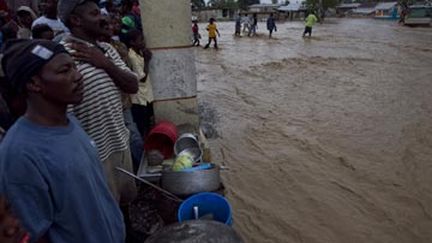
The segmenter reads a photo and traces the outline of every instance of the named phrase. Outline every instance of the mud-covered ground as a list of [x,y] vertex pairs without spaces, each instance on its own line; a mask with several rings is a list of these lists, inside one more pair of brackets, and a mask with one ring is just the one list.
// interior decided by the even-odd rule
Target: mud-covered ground
[[[210,136],[214,160],[231,168],[223,174],[229,200],[233,207],[235,228],[247,242],[342,242],[402,242],[432,242],[432,28],[412,28],[400,26],[393,22],[359,19],[330,19],[324,25],[316,24],[312,39],[302,39],[303,24],[299,22],[279,23],[273,40],[266,37],[265,23],[259,23],[258,36],[254,38],[233,38],[234,23],[218,23],[221,33],[220,50],[195,48],[198,80],[198,93],[203,123]],[[200,24],[202,37],[206,38],[205,24]]]

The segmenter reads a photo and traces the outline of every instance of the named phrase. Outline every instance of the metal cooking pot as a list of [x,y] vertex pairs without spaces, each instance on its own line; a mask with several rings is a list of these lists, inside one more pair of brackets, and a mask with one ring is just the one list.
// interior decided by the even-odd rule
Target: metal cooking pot
[[202,153],[203,153],[200,147],[198,139],[192,134],[190,133],[185,133],[180,136],[176,141],[174,145],[174,152],[176,156],[185,151],[187,151],[193,155],[194,162],[196,163],[201,161],[202,157]]
[[145,243],[208,243],[212,242],[225,243],[241,243],[243,242],[240,236],[235,232],[233,228],[219,222],[206,220],[192,220],[190,221],[186,221],[181,223],[177,223],[167,226],[160,231],[156,233],[146,240]]
[[219,166],[212,164],[211,168],[203,170],[189,171],[178,171],[178,172],[167,170],[162,172],[161,181],[161,186],[166,190],[176,195],[182,196],[186,196],[201,192],[210,192],[218,190],[220,186],[220,170]]

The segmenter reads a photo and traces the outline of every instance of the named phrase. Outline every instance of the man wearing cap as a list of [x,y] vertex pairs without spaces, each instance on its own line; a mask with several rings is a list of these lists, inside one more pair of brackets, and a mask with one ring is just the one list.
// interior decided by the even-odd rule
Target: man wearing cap
[[66,27],[57,17],[57,0],[47,0],[45,1],[46,7],[45,5],[44,15],[38,18],[33,22],[32,27],[32,31],[35,26],[39,25],[44,24],[48,25],[53,31],[55,36],[62,33],[66,33],[70,31],[66,28]]
[[18,25],[17,38],[20,39],[30,39],[31,37],[31,29],[32,23],[37,17],[35,13],[34,13],[32,9],[26,6],[22,6],[18,8],[17,13],[18,21]]
[[24,227],[30,233],[31,243],[41,239],[58,243],[66,242],[99,243],[103,242],[118,243],[125,241],[123,218],[115,200],[109,190],[94,142],[90,139],[73,116],[66,114],[68,104],[78,104],[83,98],[83,87],[82,76],[77,70],[72,58],[62,45],[47,40],[16,40],[6,43],[2,65],[8,80],[17,91],[24,92],[27,98],[27,111],[9,130],[0,147],[0,195],[7,197]]
[[38,8],[39,0],[7,0],[7,4],[10,11],[15,12],[17,11],[19,7],[24,6],[30,7],[37,15],[39,9]]
[[86,0],[59,0],[58,5],[59,18],[64,22],[72,33],[61,42],[74,57],[79,72],[83,74],[84,96],[82,103],[73,106],[71,110],[81,123],[84,129],[95,142],[98,148],[99,156],[102,161],[111,191],[120,204],[126,205],[134,199],[136,195],[135,182],[128,176],[118,171],[117,166],[132,172],[132,164],[129,143],[129,133],[124,122],[121,97],[121,92],[132,94],[138,91],[138,80],[135,74],[130,71],[117,52],[110,44],[96,41],[104,34],[108,21],[101,14],[96,1]]

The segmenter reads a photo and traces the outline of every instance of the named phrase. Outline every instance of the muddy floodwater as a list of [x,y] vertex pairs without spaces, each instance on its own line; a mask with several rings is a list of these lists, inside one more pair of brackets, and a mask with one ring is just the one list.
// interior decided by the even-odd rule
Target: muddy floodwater
[[[219,41],[220,50],[195,48],[198,83],[198,94],[203,126],[209,135],[214,161],[231,169],[222,173],[227,195],[233,207],[235,228],[247,242],[276,242],[345,243],[349,242],[406,243],[432,242],[432,28],[416,28],[402,27],[394,22],[365,19],[330,19],[324,24],[314,26],[312,39],[302,39],[303,24],[299,22],[279,23],[273,40],[267,39],[264,21],[259,23],[258,36],[254,38],[233,38],[234,22],[218,23],[221,34]],[[203,43],[206,39],[205,24],[199,24]]]

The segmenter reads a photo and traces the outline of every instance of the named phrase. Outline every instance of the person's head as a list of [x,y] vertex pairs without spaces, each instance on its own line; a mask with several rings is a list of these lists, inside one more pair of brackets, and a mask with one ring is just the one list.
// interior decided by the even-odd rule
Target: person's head
[[45,0],[44,9],[44,15],[50,18],[56,18],[57,16],[57,4],[58,0]]
[[59,0],[58,5],[58,13],[59,17],[66,26],[70,29],[73,34],[79,33],[95,40],[104,34],[104,29],[108,23],[105,18],[101,15],[99,7],[96,0]]
[[31,26],[36,16],[32,10],[28,7],[24,6],[20,7],[19,7],[17,11],[17,15],[18,23],[22,26],[27,28],[31,28]]
[[135,30],[131,30],[124,35],[123,41],[128,48],[131,48],[135,50],[140,50],[144,48],[145,48],[144,36],[140,30],[134,29]]
[[101,41],[110,42],[111,39],[114,34],[114,27],[110,16],[104,16],[104,17],[108,24],[104,26],[103,30],[103,34],[101,36]]
[[130,17],[132,16],[126,16],[121,19],[121,26],[122,30],[121,30],[124,34],[131,30],[136,29],[136,23],[133,18]]
[[216,21],[215,20],[214,18],[210,18],[209,21],[210,24],[212,24]]
[[0,197],[0,242],[5,243],[11,243],[26,242],[24,241],[28,236],[20,224],[18,219],[13,215],[10,206],[6,201],[4,197]]
[[253,16],[255,19],[257,17],[257,13],[254,13]]
[[138,1],[133,1],[132,12],[134,15],[139,16],[141,15],[140,8]]
[[112,28],[113,35],[120,35],[122,26],[122,22],[119,15],[115,14],[114,14],[110,16],[110,24]]
[[247,12],[245,15],[246,16],[248,16]]
[[131,13],[134,5],[134,1],[130,0],[123,0],[122,2],[121,9],[121,13],[124,15]]
[[[4,50],[4,56],[2,60],[2,66],[7,79],[15,90],[26,95],[28,104],[36,103],[37,104],[48,104],[61,106],[65,107],[69,104],[78,104],[83,99],[83,89],[82,76],[77,70],[73,59],[63,46],[55,42],[44,40],[15,40],[7,42]],[[45,107],[39,107],[41,110]]]
[[270,13],[270,17],[273,17],[273,13]]
[[32,28],[32,38],[35,39],[39,39],[52,40],[54,37],[54,33],[52,29],[46,24],[38,24]]

